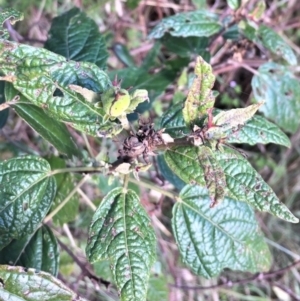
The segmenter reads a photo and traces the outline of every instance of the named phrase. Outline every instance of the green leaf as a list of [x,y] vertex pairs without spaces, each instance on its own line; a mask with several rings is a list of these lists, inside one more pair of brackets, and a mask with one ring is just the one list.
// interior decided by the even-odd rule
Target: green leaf
[[172,225],[175,238],[184,261],[196,274],[209,278],[216,276],[225,268],[229,268],[233,270],[248,271],[254,273],[260,271],[265,271],[270,268],[271,260],[270,252],[259,231],[253,210],[247,204],[238,202],[230,198],[226,197],[220,205],[214,208],[209,208],[209,198],[206,189],[196,186],[187,185],[180,193],[180,199],[173,208],[173,214]]
[[203,57],[206,61],[210,61],[210,55],[208,51],[207,51],[209,39],[205,37],[176,37],[169,35],[171,34],[167,34],[165,35],[164,35],[161,41],[168,51],[177,54],[181,57],[186,57],[190,58],[194,55],[199,55]]
[[186,183],[197,184],[201,186],[206,186],[204,175],[204,171],[198,160],[198,147],[192,147],[194,146],[188,147],[183,146],[179,147],[175,147],[171,149],[166,151],[164,157],[168,165],[173,172]]
[[161,128],[166,128],[165,132],[169,134],[174,138],[177,138],[182,137],[187,134],[191,131],[188,129],[184,120],[182,110],[183,106],[182,102],[174,105],[172,103],[169,108],[164,114],[161,118],[161,123],[160,121]]
[[[0,129],[4,127],[6,123],[8,116],[9,110],[7,109],[0,111]],[[4,92],[5,86],[5,82],[1,81],[0,82],[0,105],[4,103],[5,103],[5,97]]]
[[168,181],[175,186],[175,188],[179,190],[183,188],[185,186],[185,182],[184,182],[170,169],[165,160],[163,156],[164,155],[159,155],[157,158],[158,167],[163,177]]
[[227,3],[230,8],[234,10],[237,10],[240,6],[240,2],[242,1],[238,0],[227,0]]
[[265,144],[272,143],[279,144],[290,148],[290,141],[286,134],[277,126],[273,123],[261,116],[255,115],[251,119],[247,121],[243,127],[236,129],[229,130],[227,133],[227,142],[232,143],[246,143],[252,145],[259,143]]
[[51,230],[48,226],[44,225],[34,233],[30,235],[27,235],[19,240],[14,240],[0,252],[0,264],[7,264],[16,266],[20,266],[28,268],[35,268],[35,269],[50,273],[55,276],[57,275],[58,271],[58,266],[59,256],[58,245],[56,239]]
[[[61,173],[54,176],[57,184],[57,189],[56,193],[51,209],[51,211],[55,210],[69,195],[74,188],[74,177],[69,173]],[[79,199],[77,194],[74,194],[69,200],[56,214],[53,218],[53,222],[57,225],[62,225],[75,220],[77,216],[79,208]],[[50,164],[52,170],[64,168],[67,166],[64,160],[60,158],[52,156],[52,157],[46,159]]]
[[148,70],[152,69],[159,57],[161,49],[161,43],[157,41],[156,41],[152,47],[147,53],[144,59],[143,60],[142,65],[139,67],[147,70]]
[[[257,29],[252,26],[250,22],[241,21],[239,25],[240,31],[249,39],[260,46],[264,47],[274,54],[280,59],[284,59],[287,63],[294,66],[297,65],[297,58],[292,48],[283,40],[279,34],[278,34],[272,29],[264,25],[260,25]],[[260,19],[259,10],[253,13],[256,14],[257,12]],[[260,9],[264,9],[264,5],[263,3]],[[253,15],[254,19],[256,17]]]
[[275,54],[279,57],[284,59],[288,64],[295,66],[297,65],[297,58],[294,52],[290,46],[272,29],[264,25],[260,25],[258,30],[257,33],[259,41],[266,48],[270,51]]
[[[44,49],[19,44],[7,41],[0,41],[0,60],[1,72],[6,75],[1,79],[11,82],[16,89],[32,103],[42,108],[46,113],[59,121],[67,123],[79,130],[93,136],[114,135],[117,129],[122,130],[120,125],[107,121],[104,125],[104,111],[98,106],[85,100],[83,96],[69,88],[70,84],[78,85],[94,91],[100,94],[107,90],[112,85],[107,75],[94,64],[86,62],[80,62],[68,61],[63,57],[50,52]],[[104,126],[104,134],[102,129]]]
[[210,207],[212,207],[223,200],[225,195],[226,189],[226,182],[225,175],[214,154],[210,148],[205,146],[203,146],[198,148],[198,161],[202,168],[204,173],[204,177],[211,201]]
[[264,107],[263,105],[260,110],[266,117],[272,120],[287,132],[294,133],[298,129],[300,122],[299,116],[300,112],[300,103],[299,99],[300,95],[300,89],[299,80],[284,66],[272,62],[262,65],[258,70],[258,74],[255,75],[252,80],[252,85],[254,96],[257,101],[265,101]]
[[100,68],[105,69],[108,54],[103,36],[100,34],[98,26],[95,21],[87,17],[85,13],[81,12],[79,8],[75,7],[53,19],[47,40],[44,46],[47,49],[63,56],[69,60],[73,60],[79,62],[90,62],[95,64]]
[[16,23],[18,21],[23,19],[23,14],[19,12],[12,8],[7,8],[0,11],[0,38],[3,39],[7,39],[9,38],[9,34],[7,29],[3,29],[3,26],[5,21],[9,21],[12,24]]
[[138,4],[142,1],[140,0],[127,0],[125,4],[126,6],[127,7],[132,10],[138,7]]
[[213,125],[222,127],[222,130],[225,131],[229,129],[231,129],[238,126],[244,125],[244,123],[253,117],[253,116],[256,112],[263,104],[264,103],[258,103],[249,106],[245,108],[241,108],[229,110],[227,111],[223,111],[219,113],[215,116],[213,118]]
[[[143,67],[137,68],[127,68],[111,72],[110,73],[111,78],[115,77],[116,73],[118,76],[118,78],[122,79],[122,85],[125,87],[134,87],[134,89],[145,89],[148,91],[150,102],[144,102],[139,105],[135,111],[140,114],[146,111],[151,107],[151,103],[160,95],[164,92],[166,88],[170,83],[174,81],[177,76],[178,68],[182,66],[176,66],[170,70],[164,67],[160,72],[154,74],[150,74],[148,69]],[[129,119],[130,121],[133,116],[133,119],[137,119],[137,113],[134,117],[131,113]],[[148,59],[151,60],[151,58]]]
[[50,207],[56,191],[56,184],[53,177],[49,177],[50,167],[47,161],[37,157],[31,156],[15,158],[0,163],[0,236],[7,235],[11,238],[20,239],[27,235],[32,234],[43,220]]
[[188,36],[207,37],[212,36],[220,31],[222,27],[219,21],[219,16],[206,10],[200,10],[196,11],[180,13],[170,17],[164,18],[159,24],[155,26],[151,33],[149,34],[149,38],[153,38],[157,39],[161,38],[164,34],[168,33],[173,36],[190,37]]
[[191,127],[197,120],[207,114],[207,110],[213,107],[214,105],[215,98],[211,89],[212,89],[215,81],[215,77],[212,71],[212,67],[207,63],[199,56],[196,61],[195,70],[194,69],[195,77],[192,84],[189,90],[188,94],[183,110],[183,116],[187,125]]
[[270,213],[284,220],[294,223],[298,223],[299,221],[279,199],[272,190],[257,172],[253,168],[249,162],[242,156],[232,152],[215,152],[216,157],[222,167],[226,177],[227,188],[229,193],[228,195],[236,200],[243,201],[248,203],[258,210]]
[[156,301],[169,300],[169,290],[168,285],[167,278],[165,275],[159,274],[161,275],[151,275],[149,281],[149,287],[147,295],[147,300],[152,301]]
[[86,251],[88,258],[92,263],[98,261],[108,259],[110,260],[112,272],[121,297],[121,301],[130,300],[142,301],[146,299],[147,287],[151,267],[155,260],[156,250],[155,234],[151,226],[149,218],[140,203],[137,194],[130,190],[124,192],[122,188],[116,188],[109,193],[102,201],[95,214],[92,221],[89,233],[89,239]]
[[[280,218],[297,224],[298,220],[283,203],[281,203],[273,191],[263,180],[260,175],[256,172],[248,161],[241,156],[237,154],[229,152],[223,152],[217,151],[213,153],[218,162],[214,162],[212,156],[208,156],[203,149],[203,154],[209,157],[204,161],[199,150],[204,146],[200,147],[175,147],[165,152],[165,159],[171,170],[186,183],[197,184],[204,187],[209,187],[212,180],[207,180],[206,170],[212,170],[215,178],[217,182],[220,174],[219,188],[224,188],[224,180],[222,180],[223,174],[217,165],[220,165],[225,175],[226,181],[226,187],[227,195],[237,200],[247,202],[258,210],[268,212]],[[213,196],[212,191],[210,196]],[[219,185],[217,183],[212,185]],[[214,164],[217,164],[214,168]]]
[[[19,102],[11,105],[18,115],[26,121],[32,128],[46,140],[52,144],[58,151],[69,156],[69,157],[74,156],[80,157],[82,156],[71,135],[64,124],[55,120],[51,117],[46,114],[43,110],[35,105],[28,102],[24,96],[20,95]],[[5,91],[5,95],[6,99],[13,99],[18,93],[10,83],[6,83]]]
[[211,198],[211,206],[213,206],[224,199],[226,188],[226,182],[224,173],[221,167],[217,161],[211,149],[205,146],[197,147],[190,146],[192,147],[176,147],[169,150],[165,153],[165,159],[171,170],[186,183],[196,184],[207,187]]
[[3,265],[0,268],[0,276],[2,287],[0,290],[0,300],[23,301],[39,301],[43,300],[52,301],[87,301],[79,296],[74,292],[67,287],[60,281],[48,273],[42,272],[38,272],[33,269],[25,269],[21,267],[14,267]]
[[113,45],[113,50],[118,59],[127,67],[135,67],[135,63],[133,58],[129,52],[127,47],[124,45],[120,43],[117,43]]
[[266,8],[266,1],[264,0],[259,0],[254,3],[253,4],[252,8],[248,14],[248,17],[249,19],[254,21],[257,22],[263,18]]

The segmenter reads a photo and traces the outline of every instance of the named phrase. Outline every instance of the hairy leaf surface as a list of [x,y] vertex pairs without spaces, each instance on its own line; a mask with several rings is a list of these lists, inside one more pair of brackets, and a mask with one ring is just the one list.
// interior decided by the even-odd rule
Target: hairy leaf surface
[[[226,141],[230,143],[243,143],[247,144],[254,145],[258,143],[266,144],[270,143],[279,144],[285,146],[290,147],[290,141],[287,135],[276,125],[263,117],[258,115],[255,115],[249,120],[241,127],[238,126],[229,130],[225,131],[227,137]],[[177,138],[181,137],[189,133],[189,131],[184,121],[182,113],[182,105],[180,103],[170,107],[162,117],[161,120],[161,127],[166,129],[165,132],[169,133],[172,137]],[[216,109],[213,111],[214,115],[220,112],[222,110]]]
[[56,184],[54,178],[48,176],[50,169],[49,163],[41,158],[30,156],[15,158],[0,163],[0,235],[9,235],[10,238],[19,239],[34,232],[44,218],[50,207],[56,191]]
[[213,124],[217,126],[221,126],[223,131],[234,128],[235,127],[240,126],[246,124],[244,123],[253,117],[253,116],[256,112],[263,104],[264,103],[257,103],[259,104],[254,104],[249,106],[245,108],[231,109],[233,110],[224,111],[220,112],[220,113],[213,117]]
[[252,85],[255,99],[258,101],[265,101],[265,104],[260,109],[266,117],[272,120],[287,132],[294,133],[298,128],[300,124],[299,113],[300,115],[300,103],[299,99],[300,95],[300,88],[299,81],[287,67],[271,62],[263,65],[258,69],[259,73],[252,78]]
[[146,300],[146,296],[149,276],[151,267],[154,262],[156,253],[155,234],[151,226],[149,218],[140,203],[137,194],[131,190],[124,192],[122,188],[116,188],[107,194],[107,195],[102,201],[93,218],[89,233],[89,239],[86,251],[88,257],[91,263],[102,260],[109,259],[114,277],[121,296],[121,300],[137,300],[141,301]]
[[163,177],[168,181],[175,186],[175,188],[179,190],[183,188],[186,185],[185,182],[180,179],[169,167],[166,162],[163,155],[159,155],[157,158],[157,161],[159,169]]
[[215,98],[211,89],[212,89],[215,81],[215,77],[212,71],[212,67],[207,63],[200,57],[197,57],[196,63],[194,71],[195,75],[192,85],[189,90],[188,94],[183,110],[183,115],[184,119],[188,126],[192,125],[200,118],[207,114],[207,110],[214,106]]
[[258,39],[262,42],[263,46],[279,57],[284,59],[287,63],[294,66],[297,65],[297,58],[294,52],[290,46],[282,39],[278,33],[277,33],[272,29],[264,25],[260,25],[258,31],[257,30]]
[[230,143],[246,143],[252,145],[259,143],[265,144],[272,143],[283,145],[283,146],[290,147],[290,141],[288,137],[278,126],[261,116],[255,115],[249,120],[245,123],[245,125],[240,128],[232,129],[227,132],[227,141]]
[[247,160],[239,154],[227,151],[229,152],[216,152],[215,155],[223,169],[226,177],[227,188],[230,196],[239,201],[244,201],[248,203],[258,210],[270,213],[280,218],[293,223],[298,223],[299,221],[279,199],[272,190],[257,172],[253,168]]
[[271,256],[269,250],[260,233],[253,210],[247,204],[236,201],[230,198],[226,197],[222,203],[214,208],[209,208],[209,197],[206,189],[196,186],[187,185],[180,193],[180,200],[174,205],[173,212],[172,226],[176,241],[183,259],[196,274],[209,278],[216,276],[225,268],[229,267],[233,270],[249,271],[253,273],[259,271],[264,271],[269,269]]
[[164,114],[161,118],[161,128],[165,128],[167,133],[169,133],[172,137],[177,138],[181,137],[190,132],[186,125],[185,121],[184,120],[182,111],[183,107],[183,103],[177,103],[179,104],[171,105],[170,107]]
[[75,7],[52,20],[48,38],[44,46],[47,49],[53,52],[61,55],[70,60],[85,62],[90,62],[95,64],[100,68],[105,68],[108,55],[104,39],[99,31],[98,25],[83,12],[81,12],[79,8]]
[[93,103],[86,101],[85,98],[68,87],[71,83],[84,87],[100,94],[107,90],[112,85],[106,73],[99,69],[96,65],[86,62],[80,62],[68,61],[63,57],[44,49],[29,46],[1,40],[0,43],[0,71],[5,74],[1,79],[11,82],[16,90],[24,96],[32,103],[42,108],[46,113],[59,121],[67,123],[77,129],[93,136],[105,135],[110,136],[114,135],[121,127],[114,123],[107,121],[105,124],[103,119],[104,113],[103,109]]
[[0,264],[7,264],[16,266],[20,266],[28,268],[32,268],[46,272],[50,273],[55,276],[57,275],[58,271],[59,254],[57,241],[51,230],[48,226],[44,225],[34,233],[26,236],[18,240],[14,240],[0,252]]
[[201,186],[205,186],[206,185],[204,177],[204,169],[200,164],[198,160],[198,147],[175,147],[171,149],[166,151],[164,157],[168,165],[173,172],[186,183],[197,184]]
[[[11,105],[18,115],[22,118],[39,134],[46,140],[52,144],[58,151],[67,155],[71,157],[72,155],[76,156],[81,157],[81,154],[73,139],[71,135],[64,124],[54,119],[50,116],[45,113],[43,109],[31,103],[22,95],[20,95],[19,101]],[[18,94],[14,87],[9,83],[5,83],[5,95],[6,99],[13,99],[14,96]]]
[[217,15],[206,10],[199,10],[197,11],[180,13],[170,17],[165,18],[157,25],[155,27],[150,34],[148,38],[153,38],[157,39],[161,38],[164,34],[168,33],[173,36],[189,37],[190,36],[203,37],[207,37],[211,36],[215,34],[221,30],[221,25],[219,21],[218,15]]
[[226,180],[225,175],[222,168],[219,164],[214,154],[210,148],[205,146],[203,146],[198,148],[198,161],[203,169],[205,182],[211,199],[211,206],[215,206],[219,202],[223,201],[226,191]]
[[0,268],[0,278],[3,286],[0,290],[0,300],[23,301],[39,301],[43,300],[52,301],[88,301],[80,297],[74,292],[67,287],[59,280],[54,277],[50,274],[43,272],[39,272],[34,269],[25,269],[22,267],[16,267],[1,265]]

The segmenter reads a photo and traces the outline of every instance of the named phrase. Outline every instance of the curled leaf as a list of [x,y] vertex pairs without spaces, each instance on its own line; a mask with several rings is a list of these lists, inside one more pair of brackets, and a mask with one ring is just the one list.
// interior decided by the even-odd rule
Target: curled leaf
[[224,111],[218,114],[214,117],[213,118],[213,125],[218,126],[222,127],[222,130],[225,131],[241,125],[244,125],[247,121],[253,117],[253,116],[257,111],[264,103],[265,102],[259,102],[261,103],[254,104],[249,106],[245,108],[233,109],[228,111]]

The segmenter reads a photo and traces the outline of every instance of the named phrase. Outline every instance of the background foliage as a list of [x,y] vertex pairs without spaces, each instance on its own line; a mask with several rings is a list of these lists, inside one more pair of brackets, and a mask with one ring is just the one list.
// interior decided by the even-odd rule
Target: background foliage
[[[41,81],[35,75],[36,69],[24,69],[22,74],[30,78],[31,87],[26,80],[25,98],[33,95],[37,85],[47,88],[48,95],[69,100],[69,106],[58,108],[47,103],[50,115],[44,112],[43,94],[34,98],[38,106],[26,103],[26,98],[0,113],[1,138],[1,182],[11,184],[1,186],[1,199],[18,195],[13,204],[1,204],[0,250],[0,279],[6,289],[0,289],[0,300],[34,300],[35,288],[23,289],[28,283],[40,283],[40,294],[52,300],[83,300],[77,294],[89,300],[118,300],[118,288],[125,287],[121,293],[123,300],[143,300],[146,292],[145,281],[150,273],[147,300],[299,300],[299,224],[290,224],[266,213],[256,212],[247,204],[233,201],[245,197],[243,187],[251,186],[252,204],[257,210],[270,212],[286,220],[296,221],[278,202],[282,202],[299,218],[299,134],[300,112],[298,66],[299,44],[298,2],[259,1],[196,1],[181,3],[166,1],[88,2],[14,1],[14,9],[24,12],[24,20],[14,25],[7,24],[10,40],[50,50],[54,53],[42,68],[48,75]],[[122,79],[122,88],[148,89],[150,102],[141,103],[136,111],[153,119],[156,127],[163,128],[174,137],[182,137],[190,131],[184,122],[194,117],[182,112],[182,105],[194,79],[194,61],[198,55],[209,61],[216,77],[208,86],[219,92],[215,106],[223,110],[248,106],[255,102],[266,102],[259,110],[262,115],[253,117],[236,135],[228,128],[229,142],[238,144],[248,154],[247,160],[231,153],[220,153],[215,160],[191,149],[177,148],[155,158],[152,168],[140,177],[140,182],[132,178],[129,184],[130,193],[123,194],[118,178],[95,174],[65,173],[47,177],[50,170],[86,166],[92,170],[98,160],[104,160],[109,153],[110,162],[115,160],[124,138],[118,136],[117,141],[96,138],[102,112],[91,107],[82,96],[64,89],[64,85],[78,84],[97,92],[105,91],[116,74]],[[209,208],[210,201],[206,191],[189,183],[209,184],[202,179],[207,167],[217,170],[216,162],[223,162],[230,195],[215,210]],[[126,287],[126,262],[119,265],[129,252],[122,236],[110,243],[104,229],[110,223],[110,236],[114,237],[124,223],[129,225],[138,223],[138,228],[131,227],[128,240],[135,251],[130,259],[138,272],[131,287]],[[13,85],[0,81],[0,102],[11,98],[25,87],[22,78]],[[136,221],[115,219],[123,209],[135,208]],[[255,191],[263,180],[271,186],[278,198],[271,192],[262,196]],[[233,175],[246,174],[253,179],[249,185],[241,176],[239,186],[228,179]],[[6,71],[19,73],[2,59],[0,68],[2,76]],[[33,58],[49,59],[49,54],[40,49],[32,53]],[[249,272],[266,271],[260,275],[229,271],[223,268]],[[105,125],[102,131],[117,130],[113,122]],[[91,220],[90,238],[87,249],[88,262],[84,252]],[[68,59],[85,62],[74,72],[75,65]],[[142,242],[149,235],[147,248],[138,249]],[[109,254],[108,260],[97,261],[99,254]],[[92,246],[96,239],[103,239],[103,245]],[[15,59],[18,64],[22,55],[16,51]],[[40,204],[30,204],[31,199],[40,199]],[[176,167],[185,164],[185,174]],[[30,155],[19,164],[21,155]],[[8,7],[9,3],[1,0],[0,5]],[[155,232],[149,232],[150,220]],[[130,114],[133,123],[138,115]],[[138,260],[139,256],[144,259],[142,267]],[[24,46],[23,51],[30,53],[30,48]],[[108,72],[108,76],[92,64]],[[84,13],[73,7],[75,3]],[[29,268],[45,271],[37,273]],[[264,202],[269,197],[271,206]],[[59,76],[63,68],[65,77]],[[42,219],[44,224],[36,230]],[[25,267],[9,267],[5,264]],[[34,214],[36,220],[28,219]]]

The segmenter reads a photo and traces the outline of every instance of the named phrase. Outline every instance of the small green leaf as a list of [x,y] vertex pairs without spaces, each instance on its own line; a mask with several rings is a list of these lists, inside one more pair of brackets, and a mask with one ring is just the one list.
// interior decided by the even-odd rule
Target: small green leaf
[[211,89],[212,89],[215,81],[215,77],[212,71],[212,67],[207,63],[199,56],[196,61],[195,70],[194,69],[195,77],[192,84],[189,90],[188,94],[183,110],[183,116],[188,126],[192,127],[195,122],[206,114],[208,109],[212,108],[214,106],[215,98]]
[[227,142],[232,143],[246,143],[252,145],[259,143],[265,144],[272,143],[279,144],[290,148],[290,141],[288,137],[284,132],[280,130],[280,128],[273,123],[261,116],[256,115],[249,119],[242,128],[234,129],[227,131]]
[[242,1],[238,0],[227,0],[227,3],[230,8],[234,10],[237,10],[240,6],[240,2]]
[[[0,129],[4,127],[6,123],[8,116],[9,110],[7,109],[0,111]],[[5,103],[5,96],[4,92],[5,86],[5,82],[1,81],[0,82],[0,105],[4,103]]]
[[258,210],[270,213],[284,220],[294,223],[298,223],[299,221],[277,197],[270,187],[264,181],[260,175],[256,172],[248,161],[242,156],[232,152],[215,152],[216,157],[222,167],[226,177],[227,188],[229,193],[228,195],[236,200],[243,201],[248,203]]
[[159,155],[157,158],[158,167],[163,177],[168,181],[175,186],[175,188],[179,190],[183,188],[185,186],[185,182],[184,182],[170,169],[165,160],[163,156],[164,155]]
[[153,38],[157,39],[161,38],[164,34],[168,33],[173,36],[190,37],[188,36],[207,37],[212,36],[220,31],[222,27],[219,21],[219,16],[206,10],[199,10],[197,11],[180,13],[170,17],[165,18],[157,25],[155,27],[149,35],[149,38]]
[[[61,173],[54,176],[57,184],[57,189],[56,194],[54,200],[52,204],[51,211],[55,210],[68,196],[74,188],[74,178],[72,174],[68,173]],[[69,200],[56,214],[53,218],[53,222],[57,225],[61,225],[75,220],[78,213],[79,207],[79,199],[77,194],[74,194]],[[56,157],[52,156],[52,157],[46,159],[50,164],[52,170],[64,168],[66,167],[66,163],[63,159]]]
[[0,300],[23,301],[39,301],[43,300],[52,301],[87,301],[79,296],[74,292],[67,287],[59,280],[47,273],[43,272],[39,272],[33,269],[25,269],[21,267],[14,267],[3,265],[0,268],[0,276],[2,287],[0,290]]
[[9,34],[7,29],[3,29],[3,25],[5,21],[9,21],[12,24],[16,23],[18,21],[23,19],[23,14],[19,12],[12,8],[7,8],[0,11],[0,38],[3,39],[7,39],[9,38]]
[[127,67],[135,67],[136,63],[135,65],[134,59],[130,54],[127,47],[124,45],[120,43],[117,43],[113,45],[113,50],[118,59]]
[[169,51],[178,55],[181,57],[186,57],[190,58],[194,55],[199,55],[203,57],[206,61],[209,61],[210,57],[210,55],[208,51],[207,51],[209,39],[205,37],[176,37],[169,35],[171,34],[165,34],[161,40],[161,42]]
[[32,234],[43,220],[50,207],[56,191],[56,184],[54,178],[48,176],[50,169],[48,162],[40,158],[31,156],[15,158],[0,163],[0,235],[5,235],[9,234],[9,238],[20,239],[25,235]]
[[164,157],[168,165],[173,172],[186,183],[197,184],[201,186],[206,186],[203,167],[199,164],[198,157],[198,147],[175,147],[171,149],[166,151]]
[[[11,105],[18,115],[26,121],[32,128],[46,140],[52,144],[58,151],[69,156],[69,157],[74,156],[80,157],[82,156],[71,135],[64,124],[61,123],[49,116],[40,108],[35,105],[28,102],[24,96],[20,95],[19,102]],[[5,95],[6,99],[13,99],[18,93],[10,83],[6,83],[5,90]]]
[[289,64],[294,66],[297,65],[297,58],[294,52],[290,46],[272,29],[264,25],[260,25],[257,34],[264,47],[265,47],[273,53],[277,55],[278,57],[282,58]]
[[100,68],[105,69],[108,54],[103,36],[100,34],[98,26],[95,21],[87,17],[85,13],[81,12],[79,8],[75,7],[52,20],[51,26],[46,43],[45,43],[44,48],[63,56],[69,60],[73,60],[79,62],[90,62],[95,64]]
[[252,85],[254,96],[257,101],[265,101],[264,107],[263,105],[260,110],[266,117],[272,120],[287,132],[294,133],[298,128],[300,124],[299,113],[300,115],[300,103],[299,99],[300,95],[300,88],[299,81],[287,67],[272,62],[261,65],[257,73],[252,80]]
[[[253,210],[247,204],[238,202],[227,197],[224,199],[223,203],[213,209],[209,207],[209,198],[206,189],[196,186],[187,185],[180,193],[181,200],[176,203],[173,209],[173,213],[172,226],[176,241],[183,259],[196,274],[209,278],[216,276],[225,268],[231,268],[232,270],[249,271],[253,273],[260,271],[267,271],[270,267],[270,252],[260,233],[259,233]],[[254,260],[252,259],[260,256],[260,260]],[[259,241],[259,247],[256,245]]]
[[161,123],[160,121],[161,128],[166,128],[165,132],[171,135],[172,137],[177,138],[181,137],[189,133],[190,132],[186,125],[185,121],[184,121],[182,112],[183,104],[179,103],[174,105],[170,105],[169,109],[167,110],[161,118]]
[[132,300],[141,301],[146,300],[146,296],[150,269],[155,259],[156,251],[155,234],[151,226],[149,218],[140,203],[137,194],[130,190],[124,192],[122,188],[117,188],[113,190],[103,199],[94,216],[90,227],[89,236],[86,252],[89,259],[92,263],[102,260],[109,259],[111,267],[122,301]]
[[22,266],[28,268],[32,268],[46,272],[50,273],[55,276],[57,275],[58,271],[58,266],[59,256],[58,245],[56,239],[51,230],[48,226],[44,225],[34,233],[30,235],[25,236],[19,240],[14,240],[0,252],[0,264],[5,264]]
[[161,275],[151,275],[149,281],[149,287],[147,295],[147,300],[156,301],[169,300],[169,290],[168,285],[167,278],[165,275],[159,274]]

